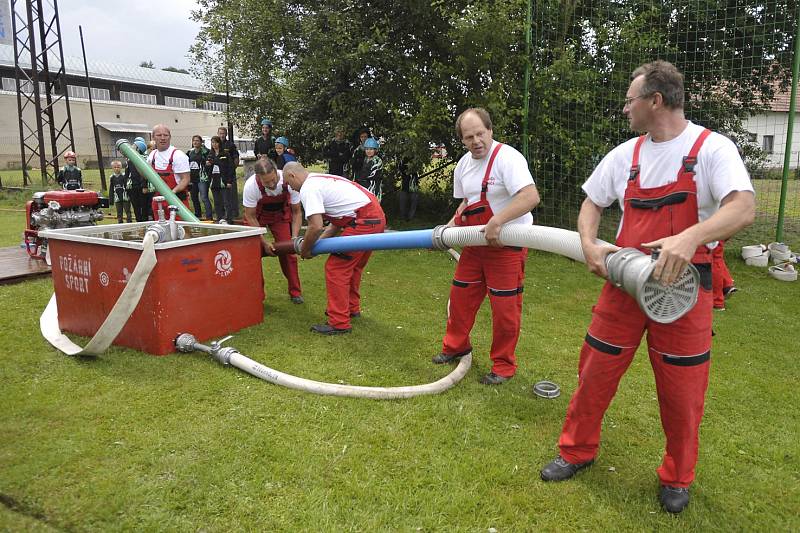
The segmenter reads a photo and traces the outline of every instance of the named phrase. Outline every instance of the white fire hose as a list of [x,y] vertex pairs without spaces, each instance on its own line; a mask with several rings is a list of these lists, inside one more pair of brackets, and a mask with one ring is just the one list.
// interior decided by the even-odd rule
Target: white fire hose
[[450,388],[460,381],[469,371],[472,361],[472,354],[470,353],[462,357],[456,368],[448,375],[433,383],[413,386],[387,387],[373,387],[325,383],[292,376],[265,366],[247,357],[234,348],[221,346],[230,336],[208,346],[201,344],[190,334],[180,334],[174,343],[178,351],[187,353],[197,350],[210,354],[223,365],[231,365],[254,376],[274,384],[315,394],[374,399],[400,399],[440,393]]

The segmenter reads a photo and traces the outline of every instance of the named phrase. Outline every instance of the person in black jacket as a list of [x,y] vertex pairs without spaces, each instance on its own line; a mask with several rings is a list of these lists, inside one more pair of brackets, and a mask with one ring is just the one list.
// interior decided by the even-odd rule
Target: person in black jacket
[[[129,161],[126,168],[125,174],[126,182],[130,183],[129,196],[135,217],[137,222],[144,222],[152,219],[152,212],[150,204],[146,197],[147,183],[133,163]],[[132,143],[138,154],[144,154],[147,147],[143,139],[138,138]]]
[[131,209],[131,204],[129,200],[128,192],[130,188],[129,183],[126,177],[122,172],[122,163],[118,160],[111,161],[112,175],[110,178],[110,189],[111,202],[116,206],[117,222],[122,224],[123,220],[123,211],[126,216],[126,222],[132,222]]
[[254,151],[255,157],[265,156],[274,161],[277,156],[275,152],[275,138],[272,134],[273,128],[273,124],[271,120],[265,118],[261,122],[261,128],[262,136],[255,141]]
[[352,144],[344,138],[344,130],[338,127],[335,132],[335,138],[326,145],[323,151],[323,155],[328,161],[328,173],[337,176],[345,176],[345,168],[349,160],[352,153]]
[[210,187],[214,198],[215,220],[218,224],[222,220],[232,223],[234,219],[233,208],[230,201],[232,184],[235,178],[235,171],[230,156],[222,148],[222,140],[217,136],[212,136],[211,141],[211,149],[207,156],[206,163],[206,172],[210,177]]
[[369,128],[363,127],[358,131],[357,144],[353,150],[351,160],[351,164],[352,180],[356,180],[359,173],[363,165],[366,155],[364,150],[363,143],[372,136]]
[[192,149],[186,152],[190,162],[190,178],[191,196],[195,215],[198,219],[202,218],[202,207],[205,207],[206,216],[206,220],[211,220],[213,216],[211,203],[208,196],[209,186],[209,179],[205,172],[206,166],[206,162],[209,151],[204,145],[201,135],[194,135],[192,138]]
[[236,177],[236,169],[239,167],[240,157],[236,144],[227,137],[229,131],[224,127],[218,127],[218,136],[221,141],[221,150],[228,159],[232,174],[228,176],[230,186],[223,189],[224,196],[229,196],[226,201],[231,205],[231,218],[225,220],[231,223],[239,217],[238,183]]
[[62,185],[65,190],[71,190],[82,189],[82,174],[81,169],[76,166],[77,160],[77,155],[72,151],[67,151],[64,156],[65,161],[65,165],[61,168],[57,174],[57,182]]

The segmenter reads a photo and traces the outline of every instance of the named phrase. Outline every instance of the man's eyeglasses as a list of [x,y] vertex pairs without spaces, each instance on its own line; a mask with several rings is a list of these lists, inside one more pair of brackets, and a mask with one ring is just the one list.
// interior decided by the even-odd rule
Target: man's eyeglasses
[[631,105],[634,100],[647,97],[652,96],[652,92],[651,94],[644,94],[632,97],[626,97],[624,101],[624,104],[627,108]]

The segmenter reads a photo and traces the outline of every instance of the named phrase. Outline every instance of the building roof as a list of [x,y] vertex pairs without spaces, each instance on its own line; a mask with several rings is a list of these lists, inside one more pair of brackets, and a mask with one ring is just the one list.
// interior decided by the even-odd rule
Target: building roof
[[114,122],[97,122],[97,126],[101,127],[110,132],[114,132],[149,133],[152,128],[145,124],[116,123]]
[[[190,75],[180,73],[134,66],[120,65],[98,61],[86,60],[90,78],[131,83],[203,93],[210,92],[201,81]],[[83,59],[72,56],[64,56],[65,74],[75,76],[85,76]],[[0,66],[14,67],[14,50],[12,45],[0,45]],[[60,62],[55,51],[51,50],[48,56],[48,62],[51,73],[60,67]],[[22,68],[30,68],[30,60],[23,57]]]
[[[770,110],[774,112],[789,112],[791,91],[791,86],[785,91],[776,90],[774,98],[770,103]],[[798,86],[796,97],[800,99],[800,86]],[[798,106],[800,106],[800,100],[796,100]]]

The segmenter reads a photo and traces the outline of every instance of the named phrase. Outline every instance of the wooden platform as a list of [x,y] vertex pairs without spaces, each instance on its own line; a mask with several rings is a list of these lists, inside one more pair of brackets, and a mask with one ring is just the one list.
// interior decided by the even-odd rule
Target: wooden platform
[[51,268],[42,260],[38,260],[30,258],[24,249],[17,246],[13,247],[0,248],[0,284],[5,284],[14,283],[41,276],[48,275],[51,273]]

